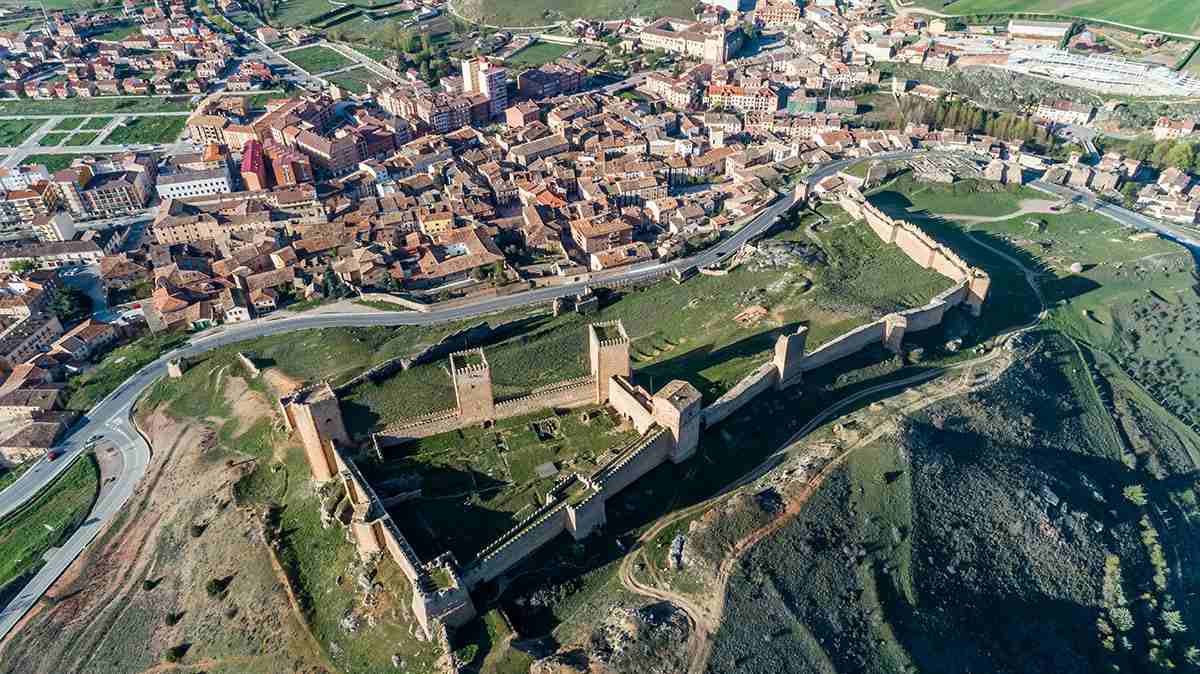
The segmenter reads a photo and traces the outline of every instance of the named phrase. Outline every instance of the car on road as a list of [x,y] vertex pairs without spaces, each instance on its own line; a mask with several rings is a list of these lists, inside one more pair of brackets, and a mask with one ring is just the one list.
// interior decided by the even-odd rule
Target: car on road
[[50,450],[46,455],[48,461],[54,461],[61,456],[62,452],[58,450]]

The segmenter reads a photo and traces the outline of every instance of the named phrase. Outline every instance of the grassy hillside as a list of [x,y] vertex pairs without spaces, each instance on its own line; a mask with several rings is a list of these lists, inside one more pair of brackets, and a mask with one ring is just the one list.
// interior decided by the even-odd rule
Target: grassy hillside
[[613,19],[634,16],[669,16],[691,18],[694,3],[683,0],[529,0],[521,2],[506,2],[499,0],[455,0],[454,6],[464,17],[494,25],[513,26],[545,25],[575,18]]
[[960,0],[946,4],[939,0],[918,0],[918,5],[950,14],[984,14],[1014,12],[1053,13],[1116,22],[1153,30],[1200,35],[1200,6],[1192,0],[1156,0],[1152,2],[1130,2],[1126,0]]

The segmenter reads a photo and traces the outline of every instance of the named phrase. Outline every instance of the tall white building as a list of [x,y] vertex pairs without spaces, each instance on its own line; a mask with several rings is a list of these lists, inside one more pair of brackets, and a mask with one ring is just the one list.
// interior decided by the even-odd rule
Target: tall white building
[[463,84],[464,93],[471,94],[481,94],[490,100],[489,110],[492,117],[500,116],[508,106],[507,79],[507,74],[504,68],[495,65],[483,58],[475,58],[462,60]]

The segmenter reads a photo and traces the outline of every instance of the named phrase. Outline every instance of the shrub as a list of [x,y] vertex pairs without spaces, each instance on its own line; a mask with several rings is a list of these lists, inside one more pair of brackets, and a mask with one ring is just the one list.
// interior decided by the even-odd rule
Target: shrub
[[205,529],[204,525],[198,524],[192,524],[189,528],[189,532],[192,538],[199,538],[203,533]]
[[164,655],[164,659],[168,662],[173,663],[179,662],[186,654],[189,648],[189,644],[179,644],[168,649]]
[[164,620],[165,624],[169,626],[173,626],[177,624],[181,619],[184,613],[180,612],[168,612],[165,616]]
[[223,594],[231,581],[231,578],[222,579],[214,578],[207,581],[205,587],[206,593],[211,597],[217,597]]

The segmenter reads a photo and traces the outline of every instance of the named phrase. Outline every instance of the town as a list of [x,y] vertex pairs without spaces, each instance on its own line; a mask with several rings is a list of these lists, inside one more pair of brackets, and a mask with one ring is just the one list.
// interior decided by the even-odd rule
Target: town
[[[776,337],[772,358],[705,392],[678,377],[634,383],[627,327],[619,320],[585,324],[588,370],[513,397],[494,395],[487,351],[472,344],[438,354],[453,385],[455,405],[352,430],[338,401],[353,387],[314,381],[275,397],[282,426],[299,439],[318,491],[337,484],[348,496],[322,505],[323,524],[340,521],[362,558],[390,557],[402,569],[423,638],[443,644],[478,615],[470,595],[564,532],[581,541],[606,523],[605,501],[661,464],[691,460],[700,436],[763,393],[793,387],[804,373],[877,346],[906,358],[901,342],[908,335],[981,316],[995,280],[934,234],[869,202],[865,194],[903,176],[922,185],[986,184],[997,190],[1027,188],[1044,196],[1043,215],[1073,208],[1133,230],[1129,242],[1163,238],[1194,246],[1200,239],[1200,116],[1186,105],[1131,112],[1139,97],[1200,97],[1200,78],[1174,66],[1198,57],[1167,36],[1145,31],[1129,46],[1087,22],[1014,18],[981,23],[900,11],[879,0],[701,2],[692,16],[563,21],[552,30],[496,31],[476,27],[439,0],[400,3],[394,8],[335,7],[304,25],[271,27],[260,3],[125,0],[104,12],[5,9],[0,19],[25,28],[0,34],[0,419],[0,464],[13,467],[58,459],[78,428],[96,422],[70,396],[119,347],[148,350],[143,365],[178,381],[190,367],[188,356],[161,360],[176,347],[194,355],[239,330],[301,316],[417,316],[485,306],[551,305],[554,315],[595,313],[598,289],[725,275],[758,252],[754,244],[784,223],[841,214],[921,270],[940,273],[943,289],[878,310],[806,352],[806,326]],[[463,559],[415,552],[387,508],[414,493],[377,495],[378,480],[356,464],[366,453],[383,462],[387,447],[476,428],[533,412],[581,408],[581,424],[608,413],[624,434],[597,462],[569,470],[537,466],[555,481],[532,512]],[[1048,91],[997,108],[961,83],[990,76]],[[89,403],[131,406],[148,381],[106,383]],[[350,26],[400,14],[384,47],[354,37]],[[735,320],[753,322],[769,312],[755,304]],[[553,56],[536,63],[520,57],[543,47]]]

